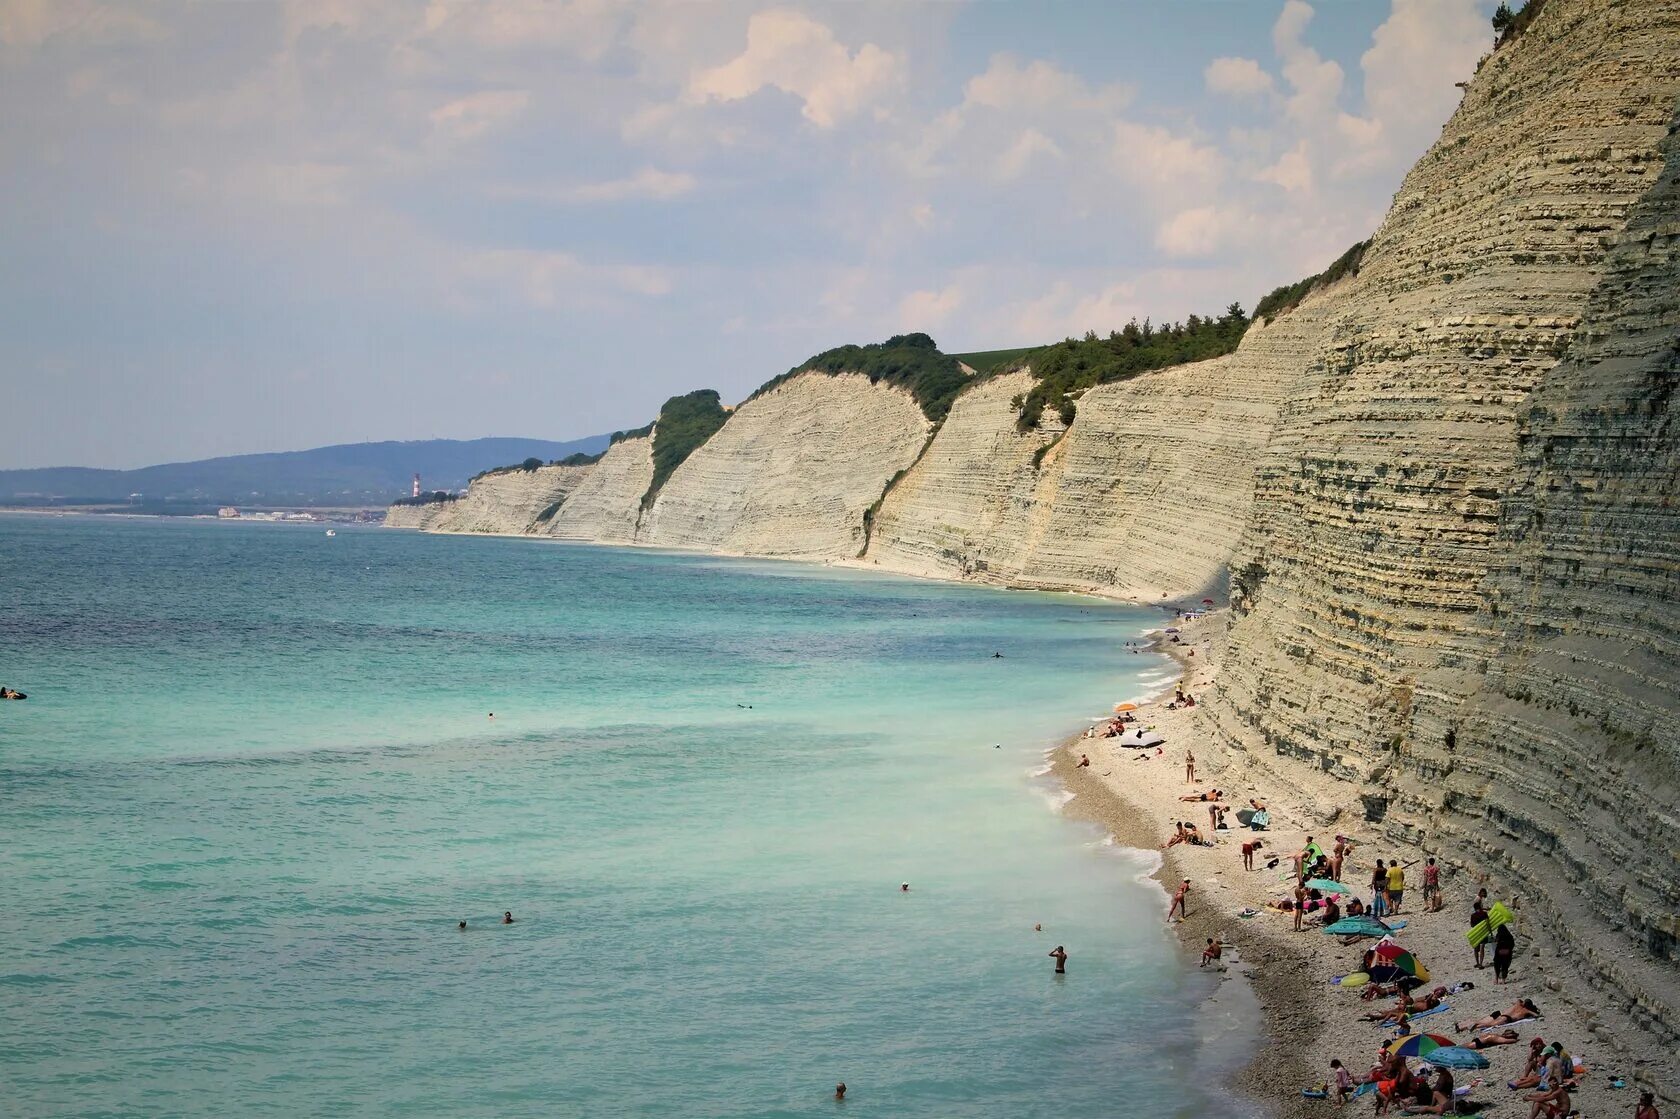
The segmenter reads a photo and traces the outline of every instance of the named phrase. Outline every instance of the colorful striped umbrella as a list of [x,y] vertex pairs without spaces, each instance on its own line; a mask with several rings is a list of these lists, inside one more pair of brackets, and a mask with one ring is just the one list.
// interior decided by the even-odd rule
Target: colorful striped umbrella
[[1391,1055],[1399,1055],[1405,1057],[1418,1057],[1430,1059],[1430,1055],[1437,1050],[1454,1047],[1455,1043],[1451,1038],[1440,1035],[1423,1033],[1403,1036],[1391,1042],[1385,1047],[1385,1051]]
[[1384,943],[1375,948],[1375,956],[1386,965],[1395,969],[1399,972],[1423,980],[1428,980],[1430,976],[1428,970],[1408,951],[1394,943]]

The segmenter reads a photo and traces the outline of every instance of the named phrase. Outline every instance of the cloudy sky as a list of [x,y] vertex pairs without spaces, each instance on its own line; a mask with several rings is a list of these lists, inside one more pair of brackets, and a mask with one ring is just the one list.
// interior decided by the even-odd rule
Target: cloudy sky
[[151,4],[0,0],[0,467],[77,463],[110,466],[367,439],[521,435],[567,438],[641,424],[672,392],[715,386],[729,401],[828,346],[925,329],[949,352],[1034,344],[1139,318],[1215,312],[1318,269],[1376,226],[1406,167],[1432,142],[1490,39],[1491,0],[1135,0],[1107,3],[550,3],[358,2]]

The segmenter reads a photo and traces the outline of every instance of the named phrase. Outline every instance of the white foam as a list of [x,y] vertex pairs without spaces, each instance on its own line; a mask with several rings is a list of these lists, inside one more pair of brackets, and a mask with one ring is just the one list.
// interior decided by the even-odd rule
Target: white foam
[[1034,790],[1045,799],[1053,812],[1060,813],[1066,805],[1074,799],[1075,795],[1072,791],[1060,786],[1050,787],[1040,786]]

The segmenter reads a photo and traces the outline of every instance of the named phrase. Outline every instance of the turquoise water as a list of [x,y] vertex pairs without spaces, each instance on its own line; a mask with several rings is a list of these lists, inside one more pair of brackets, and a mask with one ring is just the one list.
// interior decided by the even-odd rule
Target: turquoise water
[[[833,1083],[849,1083],[848,1116],[1227,1115],[1232,1106],[1198,1095],[1208,977],[1184,970],[1161,930],[1162,898],[1138,859],[1052,811],[1057,789],[1034,775],[1049,744],[1165,670],[1123,647],[1158,615],[1071,597],[999,592],[810,567],[501,540],[270,525],[1,516],[0,680],[32,695],[0,707],[0,939],[0,1111],[33,1115],[511,1115],[762,1116],[831,1114]],[[1070,949],[1069,975],[1056,980],[1046,953],[1059,942]]]

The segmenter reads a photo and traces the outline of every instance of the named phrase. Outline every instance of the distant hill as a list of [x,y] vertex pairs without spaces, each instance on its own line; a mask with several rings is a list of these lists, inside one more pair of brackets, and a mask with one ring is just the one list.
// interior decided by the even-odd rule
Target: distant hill
[[338,445],[300,451],[233,456],[123,470],[65,467],[0,470],[0,503],[15,505],[130,504],[148,507],[184,505],[381,506],[410,492],[412,476],[418,472],[426,490],[462,488],[479,471],[536,457],[549,462],[578,452],[592,454],[608,447],[608,435],[563,442],[501,437],[470,440],[388,441]]

